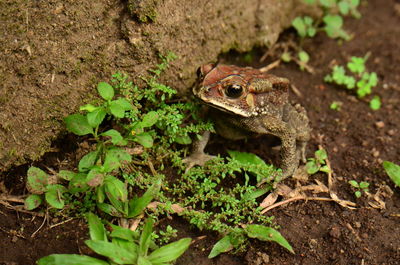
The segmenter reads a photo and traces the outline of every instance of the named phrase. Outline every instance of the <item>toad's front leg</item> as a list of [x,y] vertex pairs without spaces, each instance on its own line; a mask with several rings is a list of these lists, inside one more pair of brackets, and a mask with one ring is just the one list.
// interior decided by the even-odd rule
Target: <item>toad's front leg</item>
[[187,171],[191,168],[196,165],[202,166],[208,161],[214,158],[215,158],[215,156],[209,155],[204,152],[204,150],[208,142],[210,137],[210,132],[206,130],[203,134],[201,139],[194,142],[192,149],[193,149],[191,155],[182,160],[187,166],[186,171]]

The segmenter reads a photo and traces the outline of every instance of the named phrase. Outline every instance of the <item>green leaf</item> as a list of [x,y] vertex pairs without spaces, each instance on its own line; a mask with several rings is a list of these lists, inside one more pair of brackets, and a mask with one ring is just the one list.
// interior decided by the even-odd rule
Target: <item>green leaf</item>
[[123,248],[117,245],[112,243],[99,240],[86,240],[85,243],[87,245],[95,252],[100,255],[105,256],[112,260],[114,262],[118,264],[136,264],[137,257],[137,253],[134,253],[130,252]]
[[63,193],[67,191],[67,190],[64,186],[57,184],[52,184],[54,185],[49,185],[47,186],[47,190],[45,194],[45,198],[47,203],[53,207],[58,209],[62,209],[64,206],[64,204]]
[[104,173],[101,172],[100,167],[96,166],[94,166],[89,172],[87,175],[86,179],[86,183],[91,187],[95,187],[99,186],[103,184],[104,177]]
[[338,15],[327,15],[322,18],[325,24],[325,25],[324,29],[328,36],[332,38],[337,38],[339,37],[349,41],[350,37],[342,28],[343,22],[342,16]]
[[242,197],[245,200],[253,200],[263,195],[272,189],[272,187],[271,186],[267,186],[266,188],[261,189],[257,189],[257,190],[245,193]]
[[306,26],[302,17],[297,17],[292,21],[292,25],[296,30],[300,37],[304,38],[306,35]]
[[93,106],[92,104],[88,104],[80,107],[80,111],[85,111],[92,112],[100,107]]
[[126,145],[127,143],[127,142],[118,131],[114,129],[111,129],[101,134],[102,136],[106,136],[111,137],[111,140],[112,144],[117,145]]
[[299,60],[304,63],[307,63],[308,62],[310,58],[307,52],[303,51],[300,51],[298,54]]
[[88,222],[90,238],[93,240],[96,240],[107,241],[106,231],[104,226],[99,217],[94,214],[90,212],[87,215],[86,213],[86,218]]
[[83,156],[79,162],[78,167],[79,172],[86,172],[92,168],[95,164],[97,160],[98,153],[98,149],[94,151],[90,152],[84,156]]
[[104,187],[104,185],[102,185],[96,188],[96,200],[98,203],[102,203],[104,202],[106,197]]
[[347,182],[351,185],[351,186],[355,188],[359,188],[360,187],[358,182],[354,180],[351,180]]
[[382,103],[381,102],[381,98],[378,96],[374,96],[369,103],[369,107],[373,110],[377,110],[381,108]]
[[25,209],[30,211],[36,208],[41,205],[42,201],[42,196],[41,196],[37,194],[31,194],[25,199],[24,204]]
[[320,4],[325,7],[330,8],[334,6],[336,2],[336,0],[320,0]]
[[89,124],[92,128],[95,128],[101,124],[104,119],[106,115],[106,110],[103,108],[99,108],[95,110],[94,111],[87,114],[87,120]]
[[147,256],[148,251],[151,241],[151,236],[153,228],[154,222],[151,218],[148,218],[145,223],[143,230],[140,237],[139,244],[139,255],[143,256]]
[[282,61],[286,62],[290,62],[292,59],[291,54],[288,52],[284,52],[283,54],[282,52],[281,59]]
[[109,265],[109,263],[102,260],[101,260],[87,256],[78,255],[74,254],[54,254],[42,258],[37,261],[37,265]]
[[364,58],[356,57],[352,56],[354,57],[351,57],[351,61],[347,64],[347,66],[351,72],[358,74],[362,74],[365,70],[365,60]]
[[38,194],[42,194],[47,190],[46,187],[48,183],[48,175],[42,170],[36,167],[31,167],[28,169],[27,176],[27,188],[31,193]]
[[131,162],[132,159],[130,154],[125,150],[120,148],[113,148],[106,151],[105,159],[104,161],[103,168],[105,172],[111,172],[116,169],[120,167],[122,162]]
[[148,260],[152,262],[153,264],[158,263],[166,262],[170,262],[175,260],[185,252],[189,246],[191,242],[191,238],[183,238],[179,240],[164,246],[154,251],[148,256]]
[[141,125],[144,129],[146,127],[150,127],[152,126],[157,122],[159,117],[158,113],[154,111],[150,111],[143,116],[143,121],[142,119]]
[[369,77],[368,84],[372,87],[376,86],[378,83],[378,77],[376,73],[375,72],[371,72]]
[[140,256],[138,257],[138,261],[137,265],[152,265],[154,264],[150,262],[146,257]]
[[389,161],[384,161],[383,164],[383,166],[386,172],[394,183],[395,183],[396,186],[400,187],[400,166],[393,163]]
[[77,173],[70,181],[68,187],[68,192],[72,194],[79,193],[87,191],[90,187],[86,184],[86,177],[87,175],[83,173]]
[[114,102],[120,106],[120,107],[126,111],[130,110],[134,109],[133,108],[130,102],[125,98],[119,98],[116,100],[112,102]]
[[307,4],[315,4],[316,2],[316,0],[302,0]]
[[97,207],[102,211],[112,216],[119,217],[123,217],[122,213],[118,211],[115,207],[109,204],[105,203],[97,203]]
[[345,1],[342,1],[338,3],[338,7],[341,14],[344,15],[348,15],[350,10],[350,8],[349,3]]
[[322,149],[320,149],[315,152],[315,157],[317,161],[321,164],[324,164],[326,159],[328,158],[326,150]]
[[242,163],[245,163],[257,165],[266,165],[266,163],[261,158],[256,155],[252,153],[242,152],[230,150],[228,150],[228,155],[229,153],[230,157]]
[[176,143],[184,145],[188,145],[192,143],[192,138],[191,140],[190,136],[186,135],[184,136],[179,136],[174,139]]
[[222,253],[228,252],[228,251],[232,250],[234,246],[233,245],[231,242],[231,238],[229,234],[218,241],[213,247],[208,257],[210,259],[215,257]]
[[256,238],[263,241],[272,241],[277,243],[288,250],[289,251],[294,254],[293,248],[291,246],[283,236],[276,230],[272,228],[261,225],[251,224],[253,225],[247,225],[245,229],[245,232],[246,230],[248,236],[252,238]]
[[308,161],[306,164],[307,173],[310,175],[312,175],[318,172],[320,167],[313,158],[312,160]]
[[136,198],[131,199],[129,203],[129,211],[128,218],[132,218],[137,216],[138,215],[143,212],[143,211],[151,201],[158,194],[161,187],[161,179],[158,179],[154,184],[150,186],[146,192],[144,193],[142,197]]
[[133,242],[139,238],[139,235],[137,231],[133,231],[127,228],[125,228],[118,226],[110,224],[112,229],[110,236],[113,238],[117,238],[125,240],[129,242]]
[[106,178],[104,182],[105,192],[107,196],[107,197],[113,206],[119,211],[125,215],[129,214],[128,213],[127,204],[125,207],[125,202],[127,202],[127,193],[128,193],[125,185],[122,181],[118,179],[113,176],[106,176]]
[[360,198],[362,195],[361,191],[355,191],[355,193],[354,193],[356,197],[356,198]]
[[[132,253],[136,253],[136,256],[138,252],[138,248],[139,248],[137,244],[126,240],[115,237],[113,238],[112,239],[112,243],[118,245],[118,246],[123,248]],[[128,228],[127,230],[129,230]]]
[[359,183],[359,187],[362,189],[367,189],[368,188],[370,184],[367,182],[363,181]]
[[58,172],[58,176],[63,179],[69,181],[76,175],[76,173],[68,170],[61,170]]
[[149,148],[153,146],[153,139],[151,135],[149,133],[145,132],[140,134],[135,135],[134,140],[136,142],[137,142],[143,146],[143,147],[148,148]]
[[132,107],[129,102],[125,99],[123,98],[118,99],[110,102],[109,106],[110,110],[113,115],[118,118],[123,118],[125,115],[125,111],[131,110],[132,108]]
[[66,117],[64,120],[66,124],[67,129],[71,132],[77,135],[81,136],[89,134],[93,134],[93,129],[90,125],[87,119],[87,117],[80,114],[74,114]]
[[114,91],[113,87],[109,84],[105,82],[99,82],[97,89],[101,97],[106,100],[111,100],[114,96]]

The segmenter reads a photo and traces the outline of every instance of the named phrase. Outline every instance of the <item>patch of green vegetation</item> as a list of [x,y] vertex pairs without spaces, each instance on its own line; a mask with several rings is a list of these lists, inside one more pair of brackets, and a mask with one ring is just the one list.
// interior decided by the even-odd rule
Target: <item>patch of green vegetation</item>
[[369,183],[364,181],[358,182],[355,180],[351,180],[348,182],[356,191],[354,192],[354,196],[355,194],[356,198],[360,198],[361,197],[363,192],[368,192],[368,188],[370,184]]
[[396,164],[389,161],[384,161],[383,164],[383,166],[386,172],[390,178],[394,183],[397,187],[400,187],[400,166]]
[[351,36],[343,28],[343,17],[350,15],[359,19],[361,16],[357,9],[360,4],[360,0],[304,0],[304,2],[310,5],[318,5],[323,11],[323,15],[321,19],[315,19],[309,16],[297,16],[292,22],[292,26],[296,31],[300,38],[300,46],[297,51],[293,54],[287,51],[285,56],[281,59],[286,62],[293,60],[299,64],[301,70],[307,69],[305,66],[309,60],[309,54],[303,50],[302,45],[305,38],[312,38],[320,31],[324,32],[331,38],[338,39],[342,39],[347,41],[351,39]]
[[184,238],[166,245],[158,247],[152,239],[152,229],[154,224],[153,220],[149,219],[145,222],[141,233],[129,229],[114,225],[109,223],[110,231],[106,230],[102,220],[92,213],[88,213],[87,217],[90,235],[91,240],[86,240],[85,244],[96,253],[107,258],[107,262],[102,260],[83,255],[67,254],[54,254],[42,258],[36,262],[40,265],[51,265],[55,264],[59,265],[80,264],[100,265],[117,264],[144,264],[149,265],[170,264],[183,254],[189,246],[191,242],[191,238]]
[[[367,55],[363,57],[351,57],[351,60],[347,64],[347,69],[350,71],[351,75],[347,75],[345,67],[336,64],[333,68],[332,73],[325,76],[324,81],[330,83],[334,83],[340,86],[342,86],[350,90],[355,90],[358,98],[363,98],[368,95],[372,94],[372,88],[378,85],[378,78],[376,72],[367,72],[365,64],[369,56]],[[381,101],[379,96],[375,95],[370,101],[370,108],[374,110],[378,110],[381,106]]]
[[157,15],[157,7],[159,0],[129,0],[128,5],[128,10],[139,19],[140,22],[145,23],[155,22]]
[[330,106],[330,109],[340,111],[341,107],[342,107],[343,103],[339,101],[333,101]]
[[307,173],[310,175],[314,174],[320,171],[323,172],[327,173],[331,172],[331,168],[328,166],[326,160],[328,159],[327,152],[323,149],[322,149],[315,151],[314,158],[308,158],[308,162],[306,164]]
[[[91,151],[81,158],[75,170],[63,170],[49,173],[34,167],[29,168],[27,187],[32,194],[26,199],[26,208],[32,210],[42,205],[57,209],[63,209],[63,214],[81,214],[89,212],[100,211],[107,221],[113,218],[141,218],[145,215],[155,220],[177,213],[197,228],[220,233],[224,247],[218,241],[210,258],[231,249],[243,250],[248,243],[248,238],[274,241],[291,251],[293,250],[287,241],[281,236],[272,222],[272,218],[262,214],[257,199],[271,191],[280,178],[280,172],[253,154],[229,151],[230,158],[218,158],[210,161],[203,167],[195,167],[187,170],[183,160],[194,137],[199,137],[205,131],[214,131],[211,122],[200,120],[199,115],[200,106],[191,102],[186,102],[174,97],[176,90],[158,82],[158,78],[176,56],[171,53],[160,57],[161,63],[151,70],[149,75],[141,78],[147,85],[141,88],[132,83],[125,74],[116,73],[110,82],[99,82],[96,88],[101,99],[95,104],[86,104],[80,108],[81,113],[73,114],[65,118],[66,127],[72,133],[85,137],[92,145]],[[171,228],[163,233],[159,233],[157,240],[162,243],[167,242],[176,232]],[[94,251],[118,263],[116,258],[98,250],[96,244],[90,246]],[[111,249],[115,239],[109,244],[105,244]],[[59,256],[51,256],[50,261]]]

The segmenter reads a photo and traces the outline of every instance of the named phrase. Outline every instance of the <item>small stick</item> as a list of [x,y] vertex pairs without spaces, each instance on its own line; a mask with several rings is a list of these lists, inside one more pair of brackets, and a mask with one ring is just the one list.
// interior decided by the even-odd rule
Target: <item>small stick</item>
[[277,60],[266,66],[259,69],[260,71],[264,73],[270,71],[272,69],[277,67],[277,65],[278,67],[281,61],[279,58],[278,60]]
[[44,217],[43,221],[39,228],[33,233],[32,234],[31,236],[32,238],[35,237],[35,236],[44,225],[47,219],[47,213]]
[[56,227],[60,225],[62,225],[71,221],[77,218],[71,218],[69,219],[68,219],[64,221],[58,223],[50,226],[50,228],[52,228]]
[[325,201],[334,201],[334,200],[330,198],[320,197],[313,197],[297,196],[274,204],[266,208],[261,211],[261,214],[263,214],[272,209],[288,203],[299,200],[308,200]]

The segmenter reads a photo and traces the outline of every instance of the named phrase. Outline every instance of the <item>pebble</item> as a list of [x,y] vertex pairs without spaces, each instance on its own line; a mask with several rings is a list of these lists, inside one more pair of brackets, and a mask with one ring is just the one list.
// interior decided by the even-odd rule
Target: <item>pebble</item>
[[334,238],[338,239],[341,235],[341,232],[339,227],[335,226],[333,227],[332,227],[329,233],[329,235],[333,237]]
[[375,123],[375,126],[379,129],[383,128],[385,125],[386,124],[382,121],[379,121]]

